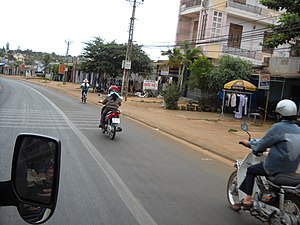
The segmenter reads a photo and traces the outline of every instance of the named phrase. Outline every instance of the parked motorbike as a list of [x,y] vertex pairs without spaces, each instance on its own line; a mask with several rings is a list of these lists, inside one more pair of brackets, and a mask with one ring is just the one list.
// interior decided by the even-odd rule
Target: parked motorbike
[[111,140],[112,140],[115,138],[116,132],[121,132],[122,130],[123,129],[119,126],[120,122],[120,117],[119,117],[121,113],[120,110],[116,110],[118,111],[110,111],[106,114],[105,119],[104,125],[102,127],[102,132],[108,134]]
[[258,113],[260,113],[263,119],[266,115],[267,120],[268,119],[275,120],[277,119],[276,111],[273,109],[272,111],[272,109],[267,111],[266,113],[266,110],[264,108],[260,107],[258,107]]
[[[277,225],[281,224],[288,225],[300,225],[300,174],[295,173],[283,174],[279,174],[272,176],[265,177],[260,175],[256,179],[253,191],[253,206],[249,208],[238,206],[234,204],[243,200],[246,196],[239,188],[246,174],[247,168],[264,160],[266,156],[265,153],[259,156],[255,156],[252,151],[242,160],[237,160],[235,164],[236,170],[230,175],[227,186],[227,197],[230,208],[236,211],[242,210],[249,211],[251,216],[253,216],[263,222],[273,225]],[[248,127],[246,123],[242,123],[241,127],[249,136],[249,140],[252,138],[248,131]]]

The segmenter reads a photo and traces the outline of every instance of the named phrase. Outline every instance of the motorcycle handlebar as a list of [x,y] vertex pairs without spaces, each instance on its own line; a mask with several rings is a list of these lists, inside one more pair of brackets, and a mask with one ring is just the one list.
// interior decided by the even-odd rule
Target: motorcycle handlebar
[[239,141],[239,145],[240,144],[246,147],[251,148],[249,144],[248,146],[244,141]]

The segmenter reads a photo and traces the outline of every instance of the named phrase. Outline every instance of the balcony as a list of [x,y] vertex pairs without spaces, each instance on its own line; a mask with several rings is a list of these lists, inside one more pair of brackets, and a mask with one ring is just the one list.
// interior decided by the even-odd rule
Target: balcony
[[244,57],[249,58],[255,59],[256,57],[256,51],[247,50],[245,49],[237,48],[226,46],[224,44],[223,49],[223,51],[221,52],[228,54]]
[[190,0],[192,1],[188,1],[181,4],[180,9],[180,14],[188,16],[193,17],[197,16],[199,13],[202,1],[203,0]]
[[263,9],[260,7],[248,4],[243,4],[229,0],[228,2],[228,6],[231,7],[245,11],[251,12],[257,14],[261,15]]
[[[258,6],[249,4],[244,4],[231,0],[229,0],[227,3],[227,7],[233,9],[229,12],[243,16],[245,16],[245,13],[251,16],[250,14],[263,17],[267,19],[268,17],[269,19],[267,20],[271,20],[275,17],[281,14],[277,11],[272,10]],[[270,21],[267,22],[270,23]],[[242,11],[244,12],[241,12]]]

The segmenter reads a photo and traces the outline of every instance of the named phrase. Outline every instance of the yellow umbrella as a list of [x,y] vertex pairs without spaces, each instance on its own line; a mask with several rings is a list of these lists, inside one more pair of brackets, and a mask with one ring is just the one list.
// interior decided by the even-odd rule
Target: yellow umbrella
[[252,91],[252,92],[256,91],[257,87],[251,83],[245,80],[234,80],[229,82],[224,85],[224,89],[230,90],[247,91]]

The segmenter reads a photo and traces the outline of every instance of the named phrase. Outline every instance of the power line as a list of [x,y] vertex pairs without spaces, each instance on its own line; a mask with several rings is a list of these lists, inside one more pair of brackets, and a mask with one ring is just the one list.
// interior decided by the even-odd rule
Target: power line
[[[270,28],[262,28],[254,31],[252,30],[246,31],[242,33],[241,42],[243,42],[247,41],[252,38],[252,40],[261,40],[261,36],[265,35],[264,34],[264,32],[258,33],[254,33],[256,32],[265,31],[269,31],[268,33],[273,34],[271,33],[276,33],[279,31],[271,31],[270,32]],[[208,38],[201,40],[197,39],[200,41],[198,42],[193,41],[189,44],[192,45],[203,45],[214,44],[222,42],[228,41],[228,38],[229,34],[225,35],[224,35],[213,38]],[[184,44],[180,43],[179,44],[171,45],[145,45],[142,47],[172,47],[181,46]],[[300,29],[300,26],[296,21],[293,25],[297,24],[299,26],[292,27],[294,28],[281,29],[280,32],[282,32]],[[252,33],[248,35],[249,32],[251,32]],[[219,39],[223,37],[225,38],[221,39]]]
[[[274,16],[272,17],[265,17],[260,19],[243,22],[235,24],[237,25],[241,25],[254,22],[260,21],[271,18],[280,17],[278,16]],[[214,27],[210,27],[212,28],[208,28],[203,31],[205,32],[209,31],[216,28]],[[218,27],[218,28],[222,29],[220,28],[225,28],[230,26],[231,25],[227,25]],[[177,34],[177,35],[188,36],[188,35]],[[259,28],[262,29],[270,29],[268,28]],[[196,41],[194,40],[187,40],[190,41]],[[198,40],[202,40],[200,39],[195,39]]]

